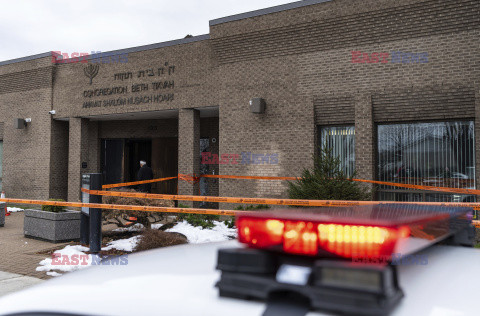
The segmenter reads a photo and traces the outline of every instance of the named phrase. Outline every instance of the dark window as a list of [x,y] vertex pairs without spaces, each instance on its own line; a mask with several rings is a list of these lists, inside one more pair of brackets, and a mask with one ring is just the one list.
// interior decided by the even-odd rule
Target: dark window
[[355,168],[355,126],[344,126],[342,127],[320,127],[320,146],[332,149],[334,156],[338,157],[341,163],[342,169],[347,176],[352,176],[354,172]]
[[[378,179],[382,181],[421,185],[460,188],[475,188],[475,163],[474,124],[471,120],[460,122],[445,122],[383,125],[378,125]],[[473,197],[450,194],[439,194],[410,190],[388,186],[379,186],[380,194],[379,199],[384,200],[411,201],[449,201],[462,202],[471,201]]]

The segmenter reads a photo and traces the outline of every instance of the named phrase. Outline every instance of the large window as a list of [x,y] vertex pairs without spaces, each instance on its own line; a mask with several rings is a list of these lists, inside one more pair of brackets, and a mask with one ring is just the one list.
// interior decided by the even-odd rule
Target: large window
[[342,169],[347,176],[352,176],[354,172],[355,168],[355,126],[345,126],[341,127],[320,127],[320,145],[327,148],[331,148],[334,156],[338,157],[341,163]]
[[[471,120],[460,122],[448,122],[426,123],[383,125],[378,125],[378,179],[382,181],[421,185],[461,188],[475,188],[475,163],[474,124]],[[410,190],[388,186],[381,186],[379,199],[384,200],[417,201],[453,201],[457,202],[472,201],[473,197],[449,194],[439,194]]]

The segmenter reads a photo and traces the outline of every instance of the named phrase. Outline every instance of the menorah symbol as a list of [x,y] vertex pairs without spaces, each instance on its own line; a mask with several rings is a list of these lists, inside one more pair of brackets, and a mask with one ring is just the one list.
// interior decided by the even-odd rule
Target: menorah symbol
[[99,70],[99,65],[97,64],[89,64],[88,66],[84,68],[84,72],[87,77],[90,78],[90,86],[92,83],[92,81],[94,77],[98,74]]

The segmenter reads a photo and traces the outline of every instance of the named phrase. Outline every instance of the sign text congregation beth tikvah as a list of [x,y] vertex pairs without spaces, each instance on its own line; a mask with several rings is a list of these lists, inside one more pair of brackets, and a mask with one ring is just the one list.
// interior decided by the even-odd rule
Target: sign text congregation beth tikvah
[[[166,62],[164,67],[160,67],[144,70],[140,70],[136,72],[126,72],[114,74],[114,81],[122,81],[133,80],[139,78],[145,78],[158,79],[149,83],[134,83],[104,88],[85,90],[82,96],[87,99],[83,104],[83,108],[107,107],[111,106],[134,105],[169,102],[174,101],[174,95],[173,90],[175,85],[172,79],[164,78],[175,74],[175,66],[171,66]],[[105,100],[92,100],[91,98],[105,96],[119,96]],[[137,94],[133,96],[125,96],[130,93]],[[90,80],[94,79],[90,77]]]

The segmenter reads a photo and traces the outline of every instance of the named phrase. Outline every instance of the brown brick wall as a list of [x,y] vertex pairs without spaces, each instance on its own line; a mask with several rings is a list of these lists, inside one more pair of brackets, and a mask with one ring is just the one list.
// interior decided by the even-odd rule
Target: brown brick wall
[[83,173],[81,165],[84,162],[88,161],[89,151],[89,122],[87,119],[77,118],[71,118],[69,122],[69,148],[68,171],[68,200],[72,202],[80,201],[80,194],[81,174]]
[[320,125],[333,125],[337,124],[341,125],[346,124],[353,124],[355,121],[355,105],[353,97],[339,97],[337,98],[329,98],[325,99],[317,98],[314,99],[315,117],[315,124]]
[[[220,153],[236,153],[249,152],[257,154],[274,154],[278,155],[279,164],[252,164],[220,165],[220,173],[228,175],[273,176],[296,176],[300,174],[303,168],[311,165],[311,156],[314,152],[314,132],[315,128],[314,119],[313,98],[298,95],[297,90],[299,77],[298,68],[299,59],[295,56],[289,56],[255,61],[242,62],[222,65],[218,68],[223,80],[220,84]],[[272,197],[285,196],[286,181],[278,181],[258,180],[254,181],[225,179],[220,181],[220,196],[251,196],[256,197],[265,196]],[[256,97],[260,97],[266,99],[266,112],[262,114],[251,113],[249,109],[249,100]]]
[[355,151],[356,177],[360,179],[375,179],[374,153],[375,151],[374,139],[375,135],[373,120],[372,101],[370,94],[357,94],[355,97]]
[[[54,102],[57,113],[56,118],[79,117],[116,113],[142,112],[186,108],[212,106],[216,104],[215,97],[215,72],[211,55],[210,45],[208,41],[201,41],[192,43],[161,48],[132,53],[128,53],[128,63],[118,63],[100,64],[98,74],[93,80],[91,86],[89,78],[84,75],[85,63],[63,64],[57,66],[54,88]],[[158,94],[174,94],[173,100],[166,102],[94,107],[90,108],[83,108],[84,102],[122,99],[132,97],[157,95]],[[129,93],[94,97],[84,97],[84,91],[127,86]],[[153,90],[152,82],[174,81],[174,88],[158,90]],[[132,86],[137,84],[149,84],[148,90],[141,92],[132,92]],[[169,75],[167,70],[163,75],[159,75],[158,68],[165,67],[166,62],[170,66],[175,66],[175,70]],[[132,72],[132,79],[115,80],[115,74]],[[149,76],[149,69],[153,69],[154,76]],[[140,71],[145,71],[144,76],[138,77]]]
[[[29,198],[48,198],[51,190],[50,165],[52,122],[51,116],[48,112],[52,105],[52,92],[51,87],[53,66],[52,68],[48,57],[35,60],[0,66],[0,114],[3,124],[3,141],[4,145],[3,160],[3,181],[2,186],[8,197]],[[14,129],[14,118],[32,118],[32,122],[24,129]]]
[[47,88],[51,88],[52,84],[52,72],[54,68],[53,66],[46,67],[29,70],[1,75],[0,76],[0,94],[12,93],[16,92],[27,91],[37,89]]
[[[352,12],[352,1],[333,1],[344,10],[338,10],[329,17],[324,16],[328,8],[334,6],[333,2],[321,4],[317,8],[325,8],[319,18],[311,21],[304,21],[308,15],[296,21],[297,23],[280,27],[274,27],[264,30],[256,30],[252,29],[242,34],[227,36],[218,35],[211,41],[219,62],[223,63],[294,54],[298,54],[357,46],[371,45],[376,43],[394,41],[443,34],[447,34],[480,27],[480,2],[476,0],[431,0],[397,6],[390,8],[376,8],[367,12]],[[292,16],[298,11],[306,11],[309,7],[288,11]],[[368,5],[372,1],[361,1]],[[230,24],[235,25],[240,23],[233,22]]]
[[[41,89],[36,90],[0,95],[0,102],[4,124],[4,133],[3,140],[4,144],[3,163],[3,189],[9,197],[48,198],[50,182],[49,175],[50,168],[51,118],[49,114],[51,98],[51,89]],[[25,129],[14,129],[14,119],[31,117],[32,121]]]
[[[200,114],[198,110],[192,109],[181,109],[179,112],[179,133],[178,140],[179,142],[178,169],[179,174],[190,175],[198,175],[200,170]],[[194,184],[186,181],[179,181],[178,186],[178,190],[179,194],[198,195],[199,191],[198,183]],[[194,205],[194,203],[184,201],[183,203],[189,205]]]
[[474,118],[475,114],[475,91],[471,88],[460,87],[455,89],[441,88],[437,87],[438,90],[429,90],[428,88],[418,91],[413,90],[407,91],[398,91],[381,94],[376,94],[372,96],[373,110],[374,120],[379,122],[400,121],[436,120],[441,119],[449,120],[456,119]]
[[[214,117],[212,118],[200,118],[200,137],[209,139],[209,147],[211,153],[219,155],[219,146],[220,142],[219,137],[219,117]],[[215,179],[205,178],[208,188],[207,195],[212,196],[219,196],[219,180]],[[214,164],[208,166],[208,174],[212,174],[219,175],[219,165],[212,165]],[[218,203],[211,203],[210,207],[214,208],[218,206]]]
[[141,120],[119,121],[103,121],[99,122],[99,138],[103,139],[116,138],[148,138],[171,137],[178,137],[178,119],[169,119],[167,120]]
[[68,200],[68,172],[69,150],[69,122],[57,121],[53,120],[51,127],[50,168],[50,180],[49,197],[51,198]]

